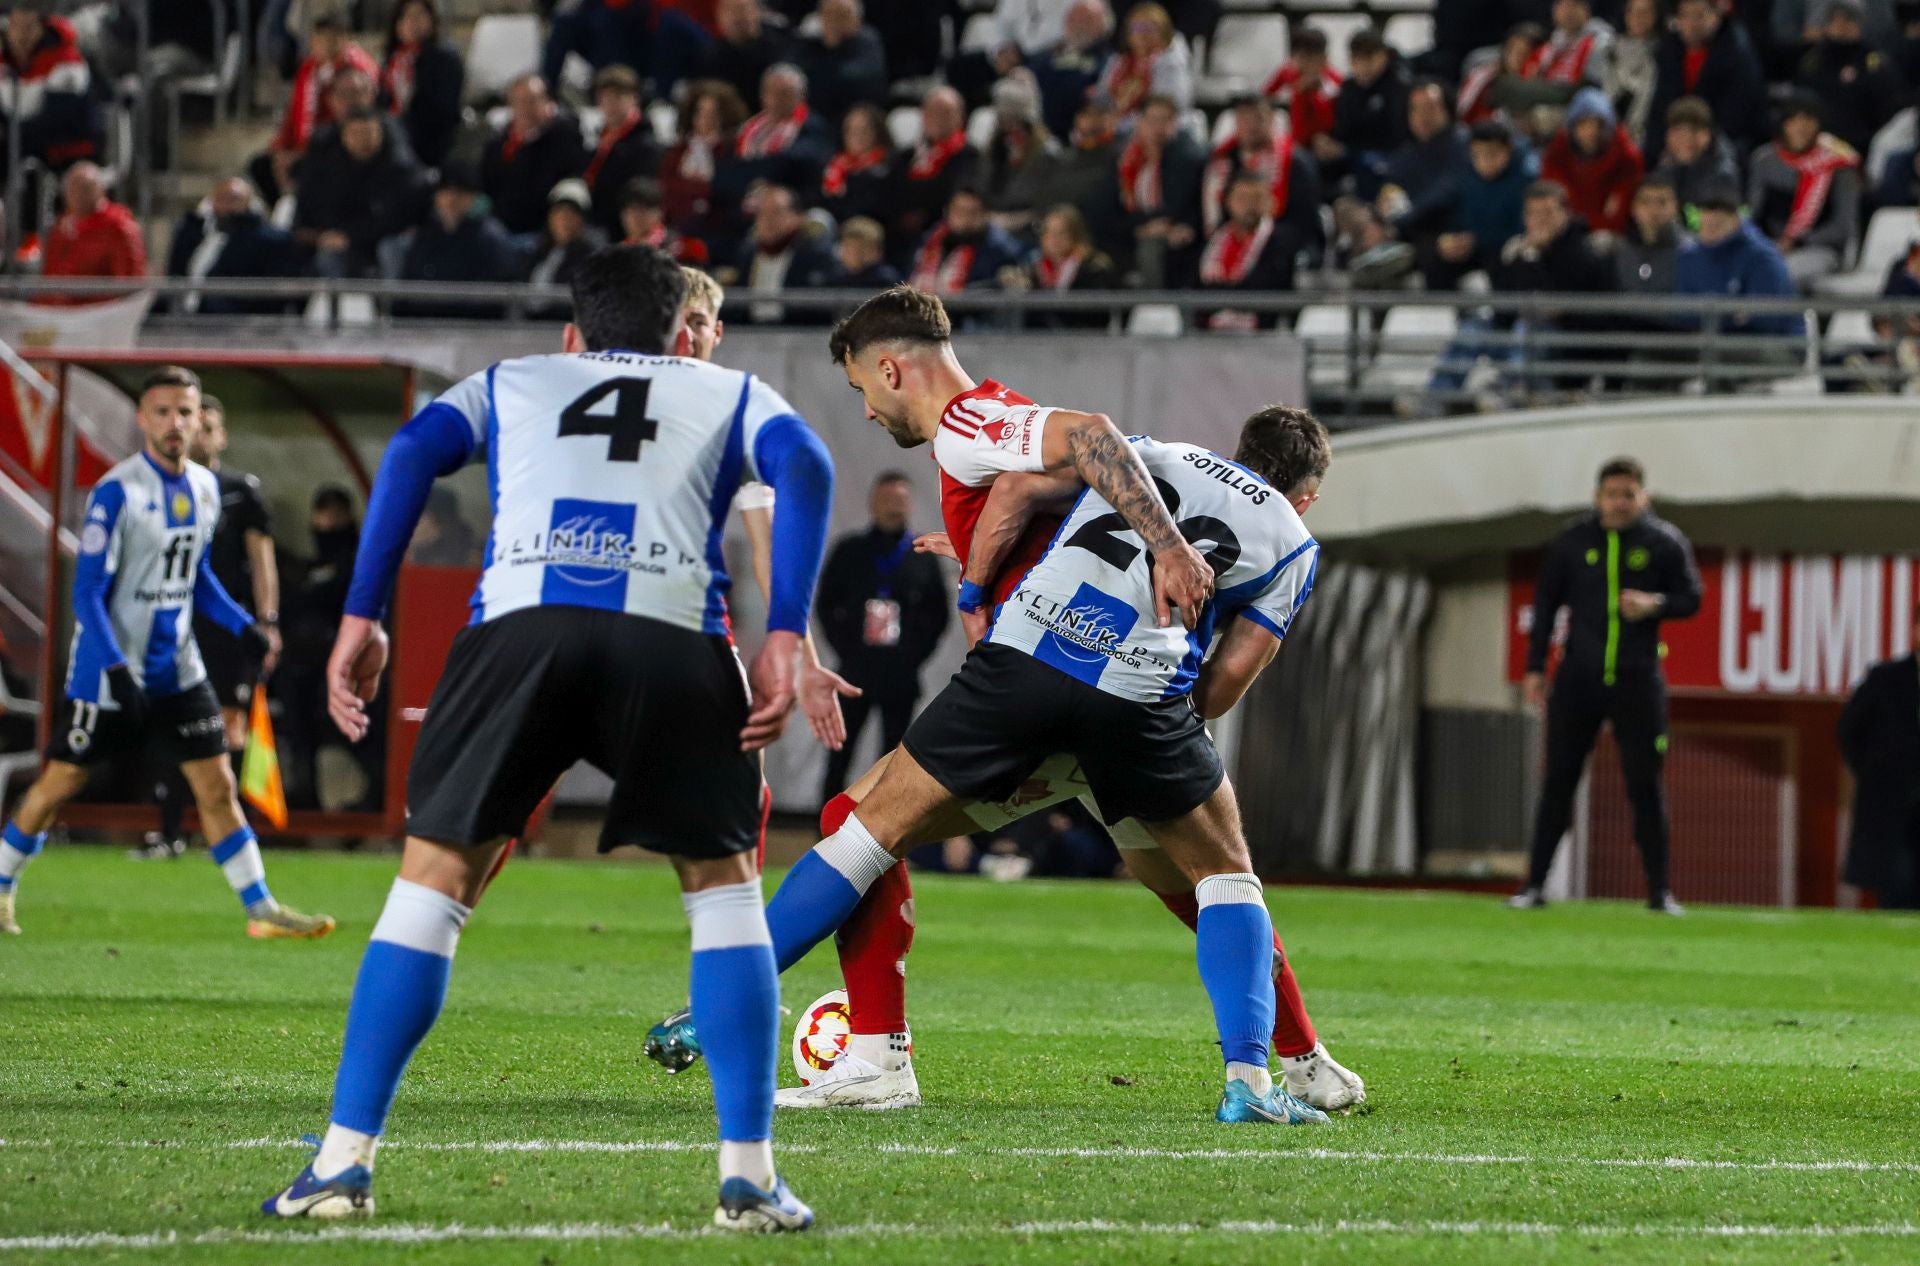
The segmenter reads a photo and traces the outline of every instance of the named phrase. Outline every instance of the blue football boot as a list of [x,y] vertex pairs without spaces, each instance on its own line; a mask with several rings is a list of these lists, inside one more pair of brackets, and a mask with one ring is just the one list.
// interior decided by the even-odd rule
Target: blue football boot
[[702,1053],[690,1008],[682,1008],[650,1028],[643,1045],[643,1055],[664,1067],[669,1074],[676,1074],[689,1068],[701,1058]]
[[[291,1185],[261,1205],[262,1212],[271,1216],[287,1218],[304,1217],[322,1219],[367,1218],[372,1216],[375,1208],[372,1192],[372,1171],[365,1166],[357,1164],[325,1180],[317,1179],[310,1161]],[[311,1134],[302,1138],[318,1151],[319,1139]]]
[[1327,1125],[1332,1123],[1327,1114],[1289,1093],[1278,1084],[1264,1097],[1258,1096],[1244,1080],[1236,1079],[1229,1082],[1216,1113],[1216,1120],[1223,1123],[1265,1123],[1291,1125]]
[[813,1210],[793,1196],[785,1181],[776,1176],[772,1192],[764,1190],[745,1178],[736,1176],[725,1180],[720,1189],[719,1203],[714,1214],[714,1225],[726,1230],[770,1233],[806,1230],[813,1225]]

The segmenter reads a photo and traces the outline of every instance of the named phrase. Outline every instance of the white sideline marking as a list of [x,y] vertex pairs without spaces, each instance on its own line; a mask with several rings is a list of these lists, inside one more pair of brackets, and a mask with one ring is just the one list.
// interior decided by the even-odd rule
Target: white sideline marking
[[[1776,1239],[1908,1238],[1920,1235],[1920,1227],[1910,1222],[1854,1225],[1700,1224],[1566,1224],[1490,1221],[1259,1221],[1135,1223],[1100,1220],[1067,1220],[974,1226],[871,1223],[821,1227],[812,1234],[839,1238],[942,1237],[966,1238],[1076,1235],[1182,1236],[1208,1234],[1239,1236],[1437,1235],[1510,1237]],[[173,1232],[124,1233],[96,1232],[0,1238],[0,1251],[159,1248],[232,1244],[294,1245],[312,1242],[410,1244],[461,1241],[559,1241],[688,1240],[733,1234],[710,1227],[686,1228],[662,1224],[552,1223],[517,1226],[480,1226],[454,1223],[326,1226],[309,1231],[218,1229],[188,1234]]]
[[[930,1157],[985,1156],[1029,1158],[1206,1161],[1261,1161],[1314,1160],[1382,1163],[1505,1166],[1576,1166],[1629,1169],[1788,1172],[1920,1173],[1920,1162],[1853,1160],[1721,1160],[1681,1157],[1623,1158],[1512,1154],[1464,1154],[1320,1148],[1252,1149],[1170,1149],[1139,1147],[1069,1147],[951,1146],[881,1143],[870,1149],[887,1154]],[[381,1151],[412,1150],[432,1152],[632,1154],[637,1153],[707,1153],[713,1144],[687,1141],[525,1140],[413,1141],[402,1139],[384,1142]],[[0,1139],[0,1146],[46,1149],[71,1146],[146,1149],[290,1149],[302,1146],[298,1141],[270,1136],[219,1142],[116,1141],[82,1144],[69,1141]],[[808,1144],[780,1144],[780,1153],[838,1155],[844,1149]]]

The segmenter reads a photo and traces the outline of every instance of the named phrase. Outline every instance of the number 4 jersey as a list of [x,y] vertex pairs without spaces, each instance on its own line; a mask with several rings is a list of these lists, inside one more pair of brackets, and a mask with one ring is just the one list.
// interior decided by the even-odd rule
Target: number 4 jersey
[[1133,443],[1185,538],[1206,556],[1217,577],[1216,593],[1191,631],[1177,619],[1163,629],[1156,621],[1149,554],[1118,512],[1091,488],[1082,494],[1039,561],[997,611],[987,641],[1016,648],[1104,692],[1147,703],[1188,694],[1213,636],[1235,618],[1251,619],[1281,639],[1312,590],[1319,548],[1281,492],[1242,466],[1197,446],[1135,437]]

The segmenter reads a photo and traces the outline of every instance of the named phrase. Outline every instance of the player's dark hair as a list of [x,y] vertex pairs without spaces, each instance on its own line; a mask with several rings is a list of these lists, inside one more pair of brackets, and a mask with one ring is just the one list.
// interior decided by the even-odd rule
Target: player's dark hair
[[1234,459],[1288,495],[1309,479],[1323,479],[1332,459],[1329,436],[1323,424],[1307,409],[1286,405],[1271,405],[1250,416],[1244,424]]
[[225,410],[223,402],[217,397],[203,390],[201,397],[202,414],[210,412],[219,413],[224,416]]
[[875,343],[904,342],[931,345],[945,344],[951,340],[951,323],[939,296],[907,285],[897,285],[871,297],[838,323],[831,332],[829,342],[830,355],[835,364],[843,364]]
[[1613,477],[1629,477],[1644,488],[1646,481],[1644,466],[1637,460],[1630,457],[1623,456],[1610,459],[1600,468],[1596,481],[1596,487]]
[[193,371],[183,366],[167,365],[156,369],[148,374],[141,384],[139,395],[142,400],[149,391],[162,387],[189,388],[199,391],[202,385],[199,376]]
[[311,511],[334,510],[350,516],[354,513],[355,505],[351,494],[345,489],[337,485],[322,485],[313,493],[310,505]]
[[680,265],[668,255],[647,245],[618,244],[594,252],[572,279],[573,321],[590,351],[604,351],[618,349],[650,354],[664,354],[686,296],[686,281]]
[[902,483],[911,484],[910,475],[899,469],[889,469],[880,473],[875,477],[872,487],[876,489],[891,484]]

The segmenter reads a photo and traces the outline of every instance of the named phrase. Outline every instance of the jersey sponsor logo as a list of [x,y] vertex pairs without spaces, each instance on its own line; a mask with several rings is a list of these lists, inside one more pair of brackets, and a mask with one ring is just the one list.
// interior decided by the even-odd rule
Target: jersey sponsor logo
[[507,539],[495,552],[495,563],[548,566],[574,584],[608,584],[627,573],[666,575],[671,567],[690,567],[703,561],[664,541],[636,539],[633,534],[636,512],[634,505],[562,498],[554,502],[548,531]]
[[1045,629],[1033,653],[1035,658],[1091,685],[1096,685],[1109,664],[1116,662],[1138,670],[1150,659],[1158,665],[1160,658],[1128,638],[1141,617],[1130,603],[1083,582],[1065,604],[1023,587],[1011,600],[1023,617]]

